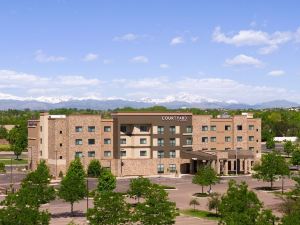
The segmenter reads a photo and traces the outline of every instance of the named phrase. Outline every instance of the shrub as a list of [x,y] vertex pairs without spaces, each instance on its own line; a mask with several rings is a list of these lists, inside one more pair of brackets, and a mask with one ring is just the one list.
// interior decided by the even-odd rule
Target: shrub
[[101,172],[101,165],[99,161],[100,160],[93,159],[90,163],[88,167],[88,172],[87,172],[89,177],[99,177]]

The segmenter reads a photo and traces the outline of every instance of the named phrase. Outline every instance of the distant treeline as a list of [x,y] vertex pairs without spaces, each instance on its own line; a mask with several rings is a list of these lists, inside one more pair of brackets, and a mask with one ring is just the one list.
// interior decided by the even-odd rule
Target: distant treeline
[[[218,115],[225,113],[229,115],[239,115],[243,112],[247,111],[253,113],[255,118],[262,118],[262,140],[264,141],[273,136],[295,136],[300,137],[300,112],[295,111],[286,109],[276,109],[254,110],[232,110],[210,109],[205,110],[196,108],[182,109],[168,109],[164,107],[160,106],[153,106],[155,107],[137,109],[129,107],[122,108],[118,108],[113,110],[105,110],[79,109],[64,109],[66,108],[49,110],[49,113],[53,115],[56,114],[63,114],[67,115],[76,114],[101,114],[105,118],[110,118],[111,112],[181,112],[190,112],[196,115],[211,115],[215,117]],[[13,125],[26,126],[29,119],[38,119],[40,111],[32,111],[27,109],[25,110],[12,110],[0,111],[0,125],[13,124]]]

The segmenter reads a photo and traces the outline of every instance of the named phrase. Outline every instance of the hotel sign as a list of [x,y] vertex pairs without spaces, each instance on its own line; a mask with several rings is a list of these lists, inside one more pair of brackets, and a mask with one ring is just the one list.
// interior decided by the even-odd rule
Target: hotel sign
[[163,116],[160,118],[164,121],[175,121],[184,122],[188,120],[188,117],[186,116]]

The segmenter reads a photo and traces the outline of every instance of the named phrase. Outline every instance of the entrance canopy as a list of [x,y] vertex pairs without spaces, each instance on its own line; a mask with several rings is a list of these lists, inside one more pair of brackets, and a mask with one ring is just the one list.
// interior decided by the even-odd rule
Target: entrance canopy
[[181,151],[181,158],[185,159],[189,159],[206,160],[216,160],[217,158],[217,156],[212,154],[201,151],[183,151],[185,150]]

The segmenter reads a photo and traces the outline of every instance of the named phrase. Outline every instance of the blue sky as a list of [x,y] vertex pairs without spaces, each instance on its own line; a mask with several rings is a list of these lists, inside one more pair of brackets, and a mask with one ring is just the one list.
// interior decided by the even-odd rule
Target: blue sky
[[24,1],[10,0],[2,0],[0,10],[0,25],[1,29],[0,48],[0,99],[34,99],[48,101],[57,101],[69,99],[108,99],[115,98],[161,102],[175,100],[196,101],[218,101],[241,102],[251,104],[278,99],[285,99],[300,103],[300,2],[295,0],[260,1],[232,0],[217,1],[165,0],[117,0],[111,1],[105,0],[28,0]]

